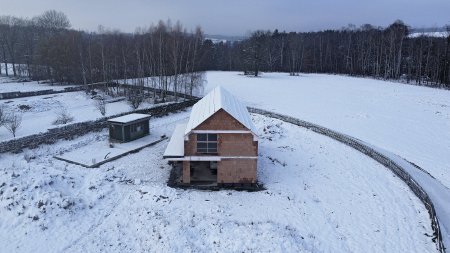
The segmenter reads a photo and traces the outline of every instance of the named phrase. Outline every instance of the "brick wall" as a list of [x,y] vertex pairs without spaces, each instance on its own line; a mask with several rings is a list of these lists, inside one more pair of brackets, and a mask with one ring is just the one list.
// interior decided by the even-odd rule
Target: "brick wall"
[[[258,152],[258,142],[253,140],[253,135],[250,133],[224,133],[220,134],[217,134],[218,138],[218,156],[257,156]],[[197,153],[197,141],[196,134],[189,134],[189,140],[185,142],[185,156],[209,156],[209,154],[205,154]]]
[[[253,140],[253,135],[250,133],[225,133],[221,134],[218,134],[218,156],[257,156],[258,150],[258,142]],[[196,128],[193,130],[249,130],[223,110],[220,110]],[[204,154],[197,154],[196,149],[197,145],[196,140],[197,142],[196,134],[189,134],[189,141],[185,141],[185,156],[206,155]]]
[[183,161],[183,167],[182,180],[184,184],[189,184],[190,182],[190,162],[188,161]]
[[207,119],[197,127],[196,126],[195,130],[249,130],[229,114],[222,109],[221,109],[218,111],[209,118]]
[[224,159],[218,162],[218,172],[217,177],[218,183],[224,184],[233,183],[256,183],[257,165],[257,159]]
[[[218,162],[218,166],[217,183],[222,184],[247,183],[256,183],[257,165],[257,159],[249,159],[237,158],[235,159],[223,159]],[[253,134],[249,133],[223,133],[218,135],[218,156],[248,156],[257,157],[258,153],[258,142],[253,140]],[[193,130],[242,130],[247,131],[248,129],[222,109],[221,109]],[[208,154],[197,154],[196,148],[197,144],[196,134],[189,134],[189,141],[185,141],[185,156],[208,156]],[[189,183],[190,178],[189,169],[189,162],[183,162],[183,183]]]

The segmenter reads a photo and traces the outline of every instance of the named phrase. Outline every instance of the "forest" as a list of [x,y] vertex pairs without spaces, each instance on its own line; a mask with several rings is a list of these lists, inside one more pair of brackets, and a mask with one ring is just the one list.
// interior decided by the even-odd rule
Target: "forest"
[[447,27],[447,37],[437,37],[427,36],[409,37],[409,28],[401,21],[396,21],[386,28],[375,27],[367,24],[357,28],[353,26],[339,30],[330,30],[304,33],[271,31],[255,31],[248,39],[233,43],[220,43],[215,46],[215,54],[208,65],[218,70],[240,70],[256,76],[262,71],[277,71],[288,72],[292,75],[297,75],[301,72],[314,73],[347,74],[345,75],[370,77],[389,80],[400,80],[410,83],[445,88],[450,88],[450,64],[450,26]]
[[[302,72],[340,74],[369,77],[390,80],[400,80],[407,83],[450,89],[450,25],[445,36],[439,37],[426,36],[410,37],[409,26],[398,20],[384,28],[367,24],[360,27],[350,26],[337,30],[329,30],[314,32],[255,31],[243,40],[214,43],[206,38],[200,26],[193,31],[188,31],[180,22],[163,21],[145,28],[136,28],[135,33],[126,33],[99,26],[96,32],[79,31],[72,28],[70,21],[64,13],[51,10],[32,18],[22,18],[11,16],[0,16],[0,65],[3,65],[3,75],[25,75],[34,80],[44,80],[54,83],[64,83],[87,84],[133,78],[135,85],[146,85],[161,89],[192,94],[193,87],[202,83],[201,71],[210,70],[242,71],[247,74],[257,76],[262,72],[287,72],[294,76]],[[149,76],[153,77],[149,84]]]

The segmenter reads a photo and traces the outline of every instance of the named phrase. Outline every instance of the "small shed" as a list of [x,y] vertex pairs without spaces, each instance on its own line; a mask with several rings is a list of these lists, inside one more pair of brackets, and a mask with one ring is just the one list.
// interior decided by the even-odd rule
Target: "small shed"
[[135,113],[113,118],[108,120],[109,128],[109,134],[110,140],[122,142],[127,142],[135,140],[145,136],[149,134],[149,120],[152,115],[146,114],[142,114]]

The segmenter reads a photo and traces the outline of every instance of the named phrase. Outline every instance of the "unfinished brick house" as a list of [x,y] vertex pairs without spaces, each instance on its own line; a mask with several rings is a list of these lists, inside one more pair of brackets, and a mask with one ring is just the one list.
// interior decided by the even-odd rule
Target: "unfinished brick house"
[[245,106],[240,101],[220,86],[213,90],[193,106],[188,123],[177,125],[164,154],[164,158],[174,165],[179,167],[181,172],[178,179],[179,183],[183,185],[201,185],[224,186],[255,185],[257,180],[258,138],[256,134],[256,129]]

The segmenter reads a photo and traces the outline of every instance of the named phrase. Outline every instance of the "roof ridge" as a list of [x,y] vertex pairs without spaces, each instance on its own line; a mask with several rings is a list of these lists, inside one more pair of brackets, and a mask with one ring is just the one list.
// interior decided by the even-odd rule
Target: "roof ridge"
[[221,86],[217,86],[213,89],[192,107],[191,115],[189,120],[185,131],[185,135],[198,126],[203,122],[214,114],[221,109],[225,111],[238,121],[245,127],[250,130],[256,135],[256,129],[251,119],[248,111],[245,105],[238,99],[227,90]]

